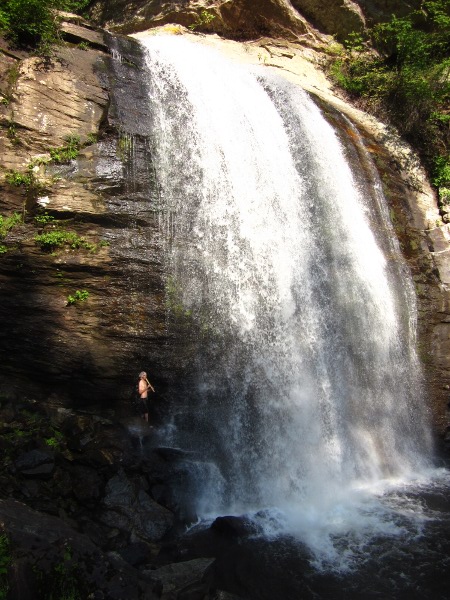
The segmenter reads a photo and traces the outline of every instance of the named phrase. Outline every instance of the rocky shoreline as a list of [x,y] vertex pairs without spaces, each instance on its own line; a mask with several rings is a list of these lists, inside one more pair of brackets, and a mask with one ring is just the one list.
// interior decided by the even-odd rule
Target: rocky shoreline
[[187,524],[170,486],[171,479],[179,476],[178,451],[157,446],[153,429],[133,413],[118,420],[112,415],[101,417],[89,412],[82,413],[30,401],[11,403],[2,399],[0,490],[0,519],[11,548],[11,563],[9,567],[9,598],[24,599],[58,597],[70,592],[73,598],[137,599],[166,598],[232,598],[217,592],[208,573],[214,558],[210,556],[172,563],[161,557],[163,546]]

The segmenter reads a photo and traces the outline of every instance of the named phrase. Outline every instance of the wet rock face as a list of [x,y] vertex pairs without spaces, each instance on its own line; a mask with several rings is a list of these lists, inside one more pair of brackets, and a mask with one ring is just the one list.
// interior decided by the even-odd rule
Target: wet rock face
[[[173,368],[167,355],[163,268],[159,242],[155,187],[148,138],[146,96],[140,49],[134,40],[116,40],[87,28],[85,44],[95,44],[97,49],[82,49],[75,45],[60,47],[49,65],[37,58],[11,59],[2,62],[4,89],[9,101],[1,104],[0,151],[2,155],[0,179],[0,214],[7,218],[16,213],[24,220],[10,230],[4,240],[5,251],[0,256],[0,318],[4,324],[0,333],[1,386],[4,394],[19,397],[30,394],[46,397],[52,394],[75,405],[99,402],[109,405],[119,400],[129,400],[141,369],[145,369],[161,394],[159,384]],[[76,158],[60,165],[51,160],[50,150],[66,145],[67,136],[76,136],[80,151]],[[39,235],[47,236],[56,232],[74,235],[83,242],[40,247],[34,239]],[[31,182],[15,185],[6,177],[12,173],[21,177],[32,177]],[[82,26],[69,26],[71,39],[82,41]]]

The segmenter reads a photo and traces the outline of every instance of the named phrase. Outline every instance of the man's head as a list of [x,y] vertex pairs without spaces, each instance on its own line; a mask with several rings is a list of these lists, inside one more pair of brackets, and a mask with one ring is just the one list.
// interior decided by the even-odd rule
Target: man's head
[[142,371],[144,372],[142,372],[139,374],[139,378],[143,379],[147,378],[147,376],[146,372]]

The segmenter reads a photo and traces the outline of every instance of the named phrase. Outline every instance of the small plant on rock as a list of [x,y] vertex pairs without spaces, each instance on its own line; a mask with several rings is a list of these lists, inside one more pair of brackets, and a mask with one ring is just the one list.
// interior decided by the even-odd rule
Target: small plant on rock
[[68,246],[72,249],[78,249],[83,248],[91,251],[95,250],[95,245],[88,242],[83,238],[77,235],[76,233],[64,230],[54,230],[49,232],[43,233],[35,236],[34,240],[41,248],[43,250],[47,252],[52,252],[58,248]]
[[46,438],[44,440],[47,446],[51,448],[55,449],[59,448],[62,443],[63,439],[63,435],[60,431],[54,430],[54,435],[50,437]]
[[[16,226],[23,222],[22,215],[16,212],[12,216],[8,217],[4,217],[0,214],[0,241],[3,241],[11,230]],[[4,254],[8,251],[8,247],[4,244],[0,244],[0,254]]]
[[50,149],[51,162],[58,164],[64,164],[76,159],[78,157],[80,149],[80,136],[73,134],[65,137],[66,144],[62,146],[55,148]]
[[87,300],[89,296],[89,292],[86,290],[76,290],[76,291],[73,295],[69,295],[67,298],[67,305],[73,305],[77,303],[86,301]]
[[37,215],[34,218],[35,222],[39,225],[44,226],[55,221],[55,218],[51,215],[49,215],[46,211],[45,213]]
[[15,187],[21,187],[25,189],[26,194],[33,197],[38,195],[43,190],[43,185],[36,176],[36,172],[38,169],[32,162],[24,172],[13,170],[8,171],[5,176],[5,179],[7,183]]
[[14,228],[17,225],[22,223],[22,214],[15,212],[9,217],[4,217],[0,214],[0,239],[4,239],[10,230]]
[[187,27],[193,31],[197,29],[202,28],[209,25],[215,18],[215,16],[205,10],[204,10],[200,12],[200,13],[197,17],[197,18],[196,22]]

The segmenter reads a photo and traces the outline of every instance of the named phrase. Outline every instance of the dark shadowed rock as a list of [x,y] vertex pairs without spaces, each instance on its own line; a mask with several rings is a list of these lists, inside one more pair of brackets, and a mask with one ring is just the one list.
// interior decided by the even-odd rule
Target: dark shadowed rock
[[198,558],[193,560],[177,563],[169,564],[158,569],[153,572],[153,576],[162,582],[162,600],[168,600],[177,599],[192,600],[205,598],[211,583],[207,580],[210,567],[215,560],[211,558]]
[[95,598],[138,600],[155,598],[147,581],[139,578],[139,573],[128,564],[113,564],[109,557],[98,550],[87,537],[79,533],[58,518],[36,512],[18,502],[11,500],[0,500],[0,519],[2,523],[2,531],[6,533],[14,549],[15,556],[14,567],[10,574],[11,598],[35,598],[46,597],[50,594],[59,598],[69,586],[74,597],[87,598],[93,593]]
[[14,464],[17,470],[21,472],[22,474],[27,476],[42,477],[46,478],[51,476],[55,468],[54,455],[53,453],[36,449],[26,453],[18,457]]
[[113,527],[130,532],[132,539],[140,539],[151,542],[160,540],[169,530],[173,524],[175,518],[171,512],[158,504],[142,489],[137,489],[121,469],[118,474],[108,481],[105,492],[104,504],[106,509],[101,516],[102,522]]
[[143,542],[135,542],[124,548],[119,551],[119,553],[126,562],[133,566],[139,566],[148,563],[154,556],[154,548]]
[[256,523],[244,516],[223,516],[215,519],[211,526],[212,529],[219,534],[233,538],[245,537],[261,533],[261,530]]

